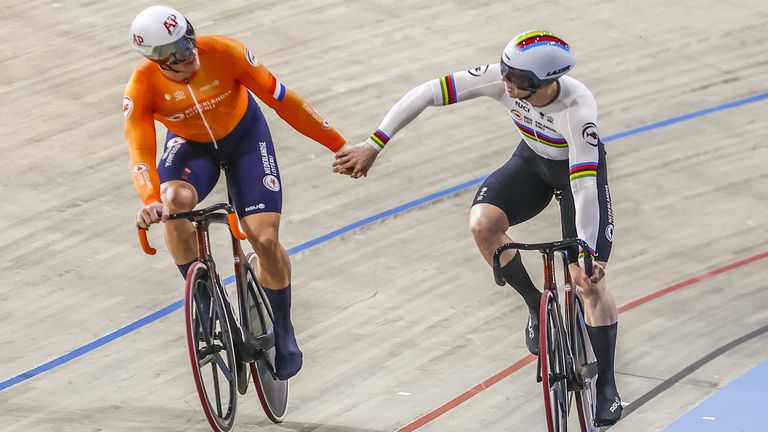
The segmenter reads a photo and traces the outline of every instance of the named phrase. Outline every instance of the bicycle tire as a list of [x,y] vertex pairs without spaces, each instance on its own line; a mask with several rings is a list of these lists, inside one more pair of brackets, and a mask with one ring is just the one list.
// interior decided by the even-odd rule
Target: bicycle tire
[[[289,395],[288,381],[279,380],[274,374],[275,349],[274,346],[258,355],[256,360],[251,363],[251,374],[260,402],[265,413],[272,422],[279,423],[283,421],[287,411]],[[251,253],[247,255],[246,274],[247,281],[246,300],[246,306],[249,316],[250,329],[253,335],[257,337],[272,334],[272,316],[268,301],[259,283],[254,270],[250,263],[255,254]]]
[[[188,274],[186,285],[184,305],[187,347],[195,384],[202,408],[213,431],[228,432],[234,425],[237,403],[236,359],[232,334],[227,314],[220,298],[212,302],[213,307],[206,317],[200,301],[201,290],[209,290],[208,295],[219,297],[221,294],[213,283],[208,270],[204,264],[198,262],[193,264]],[[206,369],[210,369],[210,378],[206,378],[207,374]],[[223,392],[220,383],[227,383]]]
[[539,346],[539,358],[541,366],[542,385],[547,426],[549,432],[567,432],[569,406],[565,357],[565,331],[559,311],[559,305],[553,294],[549,291],[544,291],[540,306],[540,318],[539,329],[540,333]]
[[599,428],[595,426],[595,421],[597,366],[597,362],[586,327],[583,302],[580,296],[574,292],[573,319],[573,324],[569,332],[575,365],[575,369],[580,388],[576,393],[576,403],[580,427],[582,432],[598,432]]

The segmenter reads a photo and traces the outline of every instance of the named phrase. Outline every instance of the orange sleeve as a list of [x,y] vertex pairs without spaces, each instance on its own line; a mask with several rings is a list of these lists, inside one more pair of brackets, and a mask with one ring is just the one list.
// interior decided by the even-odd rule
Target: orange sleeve
[[287,88],[243,45],[234,39],[222,38],[226,43],[237,69],[237,79],[260,99],[274,110],[284,120],[300,133],[322,144],[334,152],[338,151],[347,141],[326,121],[317,113],[311,105],[295,92]]
[[128,144],[132,178],[135,187],[144,204],[161,201],[160,194],[160,181],[156,166],[156,147],[155,128],[152,109],[148,99],[150,95],[146,88],[147,84],[142,82],[136,71],[127,85],[123,101],[124,123],[124,134]]

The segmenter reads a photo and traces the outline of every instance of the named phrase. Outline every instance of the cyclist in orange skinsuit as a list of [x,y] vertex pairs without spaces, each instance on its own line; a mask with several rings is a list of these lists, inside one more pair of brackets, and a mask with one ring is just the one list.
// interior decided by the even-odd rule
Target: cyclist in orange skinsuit
[[[226,167],[228,188],[244,231],[259,258],[257,272],[274,312],[277,374],[280,379],[287,379],[298,372],[302,364],[302,354],[298,347],[290,319],[290,260],[278,237],[282,201],[280,177],[271,136],[266,122],[249,90],[299,132],[322,144],[334,152],[346,147],[344,138],[316,113],[300,96],[288,89],[240,42],[224,36],[195,36],[192,26],[178,11],[164,6],[153,6],[142,11],[133,21],[130,32],[133,48],[149,58],[138,65],[126,87],[123,105],[125,120],[125,136],[128,142],[134,184],[144,204],[137,214],[137,225],[142,228],[166,219],[172,213],[190,211],[211,192],[218,179],[222,166]],[[165,222],[165,236],[168,247],[183,277],[197,256],[196,239],[192,223],[180,220]],[[164,152],[156,168],[155,120],[165,125],[168,130]]]

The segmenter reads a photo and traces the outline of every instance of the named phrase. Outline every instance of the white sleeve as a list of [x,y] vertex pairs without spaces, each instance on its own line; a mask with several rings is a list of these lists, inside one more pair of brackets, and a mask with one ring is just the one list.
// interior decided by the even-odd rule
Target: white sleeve
[[573,104],[568,108],[565,118],[567,124],[565,129],[566,139],[569,145],[569,164],[570,184],[574,199],[576,229],[579,237],[587,242],[591,250],[592,255],[595,255],[600,223],[600,207],[598,192],[597,175],[598,169],[606,169],[598,166],[599,158],[597,125],[597,106],[593,95],[583,95],[576,98]]
[[465,71],[453,73],[424,83],[412,89],[401,98],[387,113],[375,132],[368,138],[368,142],[377,150],[381,150],[394,135],[422,113],[427,107],[448,105],[482,96],[491,97],[498,100],[506,93],[500,78],[499,64],[482,66]]

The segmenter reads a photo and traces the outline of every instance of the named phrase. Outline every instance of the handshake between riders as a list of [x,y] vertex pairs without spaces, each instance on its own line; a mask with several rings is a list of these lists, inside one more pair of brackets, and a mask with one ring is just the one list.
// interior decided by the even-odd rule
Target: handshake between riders
[[[179,12],[166,6],[151,6],[137,15],[130,27],[131,46],[146,58],[136,67],[126,87],[123,102],[125,136],[128,143],[133,183],[144,204],[137,214],[136,224],[141,228],[166,220],[170,214],[190,211],[211,192],[225,166],[229,194],[247,239],[258,257],[257,276],[274,311],[277,377],[285,380],[299,372],[303,361],[291,321],[291,263],[278,235],[282,206],[281,180],[273,140],[259,104],[267,105],[294,129],[336,153],[332,171],[357,178],[365,176],[392,137],[429,106],[443,106],[485,96],[505,106],[522,137],[510,159],[486,179],[473,198],[469,227],[479,250],[490,266],[495,249],[511,240],[506,231],[540,213],[556,193],[560,194],[562,237],[584,239],[590,248],[569,254],[569,269],[585,300],[588,329],[599,367],[596,422],[608,426],[619,420],[622,409],[613,374],[618,312],[606,284],[605,271],[611,249],[614,225],[603,141],[598,136],[596,99],[583,83],[567,75],[576,64],[572,49],[564,40],[546,31],[528,31],[517,36],[503,49],[499,62],[452,73],[414,87],[395,104],[367,140],[352,147],[306,100],[283,84],[247,47],[235,39],[218,35],[197,35],[191,23]],[[526,345],[534,354],[538,346],[538,305],[541,292],[534,286],[515,249],[501,256],[501,275],[523,298],[531,312],[525,330]],[[195,230],[187,219],[165,222],[166,244],[183,278],[197,256]],[[155,120],[167,128],[162,157],[156,161]],[[589,253],[595,260],[595,272],[588,278],[579,262],[578,255]]]

